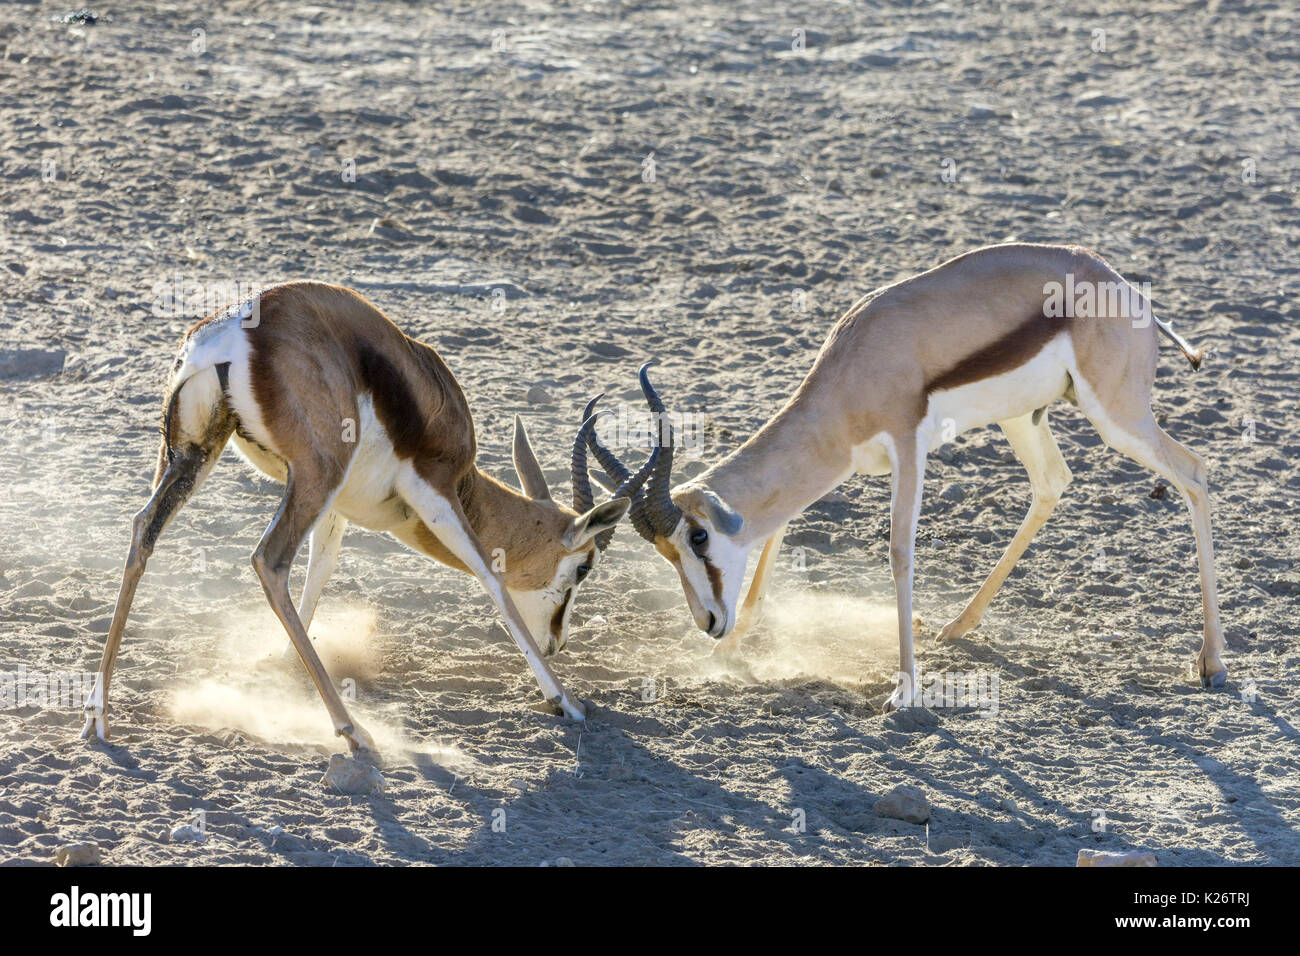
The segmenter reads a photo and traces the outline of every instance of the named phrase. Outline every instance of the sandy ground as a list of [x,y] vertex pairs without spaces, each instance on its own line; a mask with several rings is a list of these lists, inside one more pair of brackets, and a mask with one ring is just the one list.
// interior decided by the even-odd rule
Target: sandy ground
[[[689,618],[672,569],[626,527],[582,595],[558,673],[594,710],[585,726],[543,714],[532,679],[475,583],[378,535],[352,530],[315,630],[333,672],[387,752],[384,797],[331,795],[319,781],[338,740],[299,665],[277,661],[284,640],[247,563],[278,496],[231,451],[162,540],[141,588],[117,673],[113,743],[85,744],[73,709],[0,709],[0,862],[48,862],[59,845],[94,840],[110,864],[573,864],[808,863],[1071,865],[1079,848],[1155,850],[1162,864],[1300,863],[1297,515],[1297,120],[1300,17],[1288,3],[905,3],[601,3],[357,3],[226,2],[203,10],[125,1],[97,7],[94,26],[54,22],[70,5],[16,2],[0,7],[0,349],[13,357],[0,385],[0,671],[94,671],[109,623],[133,513],[148,495],[163,379],[189,316],[156,313],[159,284],[316,278],[352,285],[443,354],[472,400],[484,468],[509,479],[509,423],[522,412],[558,490],[581,402],[599,390],[635,407],[634,368],[652,355],[673,408],[709,417],[704,461],[735,447],[796,387],[832,322],[860,293],[982,244],[1010,239],[1085,243],[1153,290],[1159,312],[1214,355],[1197,375],[1165,344],[1153,404],[1171,433],[1209,458],[1230,679],[1225,691],[1201,692],[1192,673],[1202,617],[1189,519],[1178,497],[1151,498],[1156,478],[1104,448],[1086,421],[1064,405],[1052,414],[1076,481],[978,631],[947,646],[931,640],[989,571],[1028,505],[1028,482],[996,429],[966,435],[930,459],[916,577],[924,670],[998,675],[998,708],[881,715],[897,659],[887,561],[887,483],[856,478],[791,526],[768,621],[735,666],[720,666]],[[876,815],[874,801],[900,783],[919,787],[934,807],[927,827]],[[201,845],[167,838],[202,810],[209,838]],[[63,350],[49,369],[21,349]]]

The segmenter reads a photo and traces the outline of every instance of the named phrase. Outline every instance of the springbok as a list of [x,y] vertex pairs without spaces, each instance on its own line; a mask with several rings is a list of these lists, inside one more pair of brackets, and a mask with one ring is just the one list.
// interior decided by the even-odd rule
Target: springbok
[[[108,739],[108,695],[113,668],[135,591],[160,533],[208,474],[230,438],[255,468],[286,486],[282,503],[252,556],[253,569],[350,750],[374,753],[372,739],[349,715],[308,637],[308,628],[349,522],[388,533],[413,549],[479,579],[532,670],[546,699],[571,719],[584,719],[584,706],[567,692],[543,658],[565,647],[573,598],[657,459],[656,454],[607,501],[595,505],[587,472],[585,440],[595,421],[585,422],[572,449],[573,511],[553,501],[520,419],[515,419],[513,455],[523,494],[494,479],[476,467],[476,439],[468,404],[455,378],[433,348],[407,336],[360,294],[345,288],[305,280],[271,287],[197,324],[184,336],[166,393],[161,442],[151,498],[134,519],[131,546],[82,735]],[[291,563],[310,535],[307,577],[297,611],[288,592]]]
[[[919,692],[914,660],[912,603],[914,544],[927,452],[965,430],[997,422],[1029,475],[1033,503],[1004,554],[962,613],[942,629],[939,639],[958,638],[976,626],[1001,585],[1052,511],[1072,476],[1048,427],[1047,406],[1063,397],[1089,417],[1105,443],[1166,478],[1182,493],[1191,514],[1198,555],[1205,633],[1197,664],[1203,686],[1222,686],[1226,678],[1210,528],[1205,462],[1158,427],[1149,405],[1158,356],[1157,328],[1177,345],[1196,369],[1203,355],[1150,312],[1150,300],[1089,249],[1046,245],[1006,244],[982,248],[864,296],[835,325],[804,381],[782,409],[734,453],[682,486],[671,489],[672,427],[642,367],[641,385],[660,430],[661,457],[631,508],[634,525],[678,571],[695,624],[729,648],[756,621],[787,522],[853,474],[892,475],[890,557],[896,593],[901,665],[891,708],[914,703]],[[742,610],[736,611],[749,554],[760,541],[764,545]],[[601,462],[613,456],[601,446]]]

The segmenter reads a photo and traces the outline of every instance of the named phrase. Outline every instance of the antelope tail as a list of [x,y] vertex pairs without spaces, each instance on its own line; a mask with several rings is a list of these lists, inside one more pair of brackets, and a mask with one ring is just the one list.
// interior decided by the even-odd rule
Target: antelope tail
[[1207,351],[1205,348],[1195,349],[1168,324],[1155,316],[1155,322],[1160,332],[1173,342],[1184,354],[1194,370],[1198,370]]

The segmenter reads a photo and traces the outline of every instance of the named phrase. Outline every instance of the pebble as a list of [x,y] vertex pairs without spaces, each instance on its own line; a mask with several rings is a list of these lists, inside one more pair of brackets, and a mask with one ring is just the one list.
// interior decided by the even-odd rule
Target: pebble
[[206,842],[207,836],[206,832],[191,824],[182,824],[173,828],[170,832],[169,837],[172,842],[191,842],[200,844]]
[[102,856],[101,848],[97,845],[92,843],[75,843],[59,847],[56,852],[55,857],[56,864],[61,867],[74,866],[86,866],[97,865],[101,862]]
[[930,818],[931,812],[930,804],[919,788],[901,785],[896,787],[876,802],[873,809],[878,816],[886,817],[916,824],[924,823]]
[[379,795],[385,791],[386,785],[382,776],[376,768],[370,764],[341,754],[335,754],[330,756],[330,762],[321,782],[341,793],[355,795]]

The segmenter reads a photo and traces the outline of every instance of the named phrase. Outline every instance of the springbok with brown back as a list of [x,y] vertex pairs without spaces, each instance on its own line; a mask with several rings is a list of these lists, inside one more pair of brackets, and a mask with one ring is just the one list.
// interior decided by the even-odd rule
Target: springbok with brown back
[[[729,649],[756,620],[787,522],[853,474],[892,475],[890,546],[900,641],[900,678],[890,706],[913,704],[920,693],[914,661],[912,599],[914,546],[927,453],[966,430],[997,422],[1029,474],[1033,503],[1006,551],[962,613],[943,628],[939,639],[957,638],[975,627],[1009,573],[1053,510],[1071,477],[1048,425],[1047,407],[1062,397],[1086,414],[1107,444],[1166,478],[1180,491],[1189,507],[1198,554],[1204,618],[1203,644],[1197,660],[1202,685],[1220,687],[1226,678],[1210,526],[1210,506],[1204,461],[1163,432],[1151,414],[1150,399],[1158,358],[1157,329],[1179,346],[1195,369],[1203,356],[1151,312],[1149,297],[1126,281],[1095,253],[1079,247],[1005,243],[976,250],[909,279],[873,291],[856,303],[834,327],[806,378],[781,411],[736,451],[686,484],[671,488],[672,430],[661,401],[641,369],[641,385],[659,425],[663,453],[643,491],[635,494],[631,516],[636,527],[678,571],[695,623]],[[759,543],[764,546],[743,607],[736,613],[748,556]],[[602,445],[597,452],[603,462],[614,457]],[[628,471],[611,461],[612,475]]]
[[[492,478],[476,466],[476,438],[468,404],[455,378],[434,349],[409,337],[355,291],[316,282],[293,282],[269,288],[197,324],[183,339],[167,393],[153,496],[134,519],[131,548],[82,735],[108,739],[108,696],[113,669],[134,594],[160,533],[206,477],[230,438],[255,468],[286,486],[282,502],[251,559],[268,599],[323,699],[335,726],[353,751],[374,753],[372,738],[349,715],[308,637],[310,623],[349,522],[390,534],[415,550],[479,579],[535,675],[545,698],[572,719],[584,719],[584,706],[566,691],[544,658],[565,647],[572,601],[658,457],[657,452],[604,503],[594,503],[586,466],[586,439],[595,421],[585,421],[572,448],[573,510],[554,502],[519,417],[515,419],[513,456],[523,493]],[[309,537],[308,571],[297,610],[289,593],[290,564]]]

